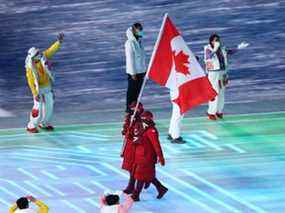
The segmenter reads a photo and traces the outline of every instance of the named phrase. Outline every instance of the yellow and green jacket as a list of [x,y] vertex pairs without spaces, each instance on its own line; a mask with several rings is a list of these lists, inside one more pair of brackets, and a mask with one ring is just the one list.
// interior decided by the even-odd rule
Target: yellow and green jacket
[[[48,213],[49,209],[48,206],[41,201],[39,200],[38,199],[35,203],[35,206],[36,204],[39,208],[38,213]],[[24,210],[20,210],[17,208],[17,204],[16,203],[12,205],[9,210],[9,213],[15,213],[16,211],[19,212],[23,211],[24,213]]]
[[[51,82],[49,81],[51,80],[45,68],[41,62],[42,61],[38,61],[35,65],[35,69],[37,73],[38,79],[36,79],[31,68],[26,68],[26,75],[28,83],[29,86],[33,95],[36,96],[38,95],[38,91],[36,85],[40,88],[48,87],[49,86]],[[46,50],[43,53],[43,54],[47,59],[51,59],[56,52],[57,52],[61,45],[59,41],[56,42]],[[37,83],[35,82],[36,80],[37,82]]]

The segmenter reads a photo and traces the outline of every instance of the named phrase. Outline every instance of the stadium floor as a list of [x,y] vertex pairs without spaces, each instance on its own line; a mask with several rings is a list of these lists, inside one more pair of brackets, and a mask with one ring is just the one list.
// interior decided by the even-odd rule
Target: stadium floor
[[[166,139],[168,120],[158,120],[157,125],[160,131],[160,138],[166,159],[166,167],[157,166],[158,170],[157,175],[170,190],[162,200],[156,200],[156,191],[152,186],[141,194],[141,202],[135,204],[132,212],[157,212],[170,213],[203,212],[282,212],[285,208],[285,175],[284,171],[285,163],[285,111],[276,112],[234,115],[230,115],[219,121],[215,122],[208,121],[205,117],[185,118],[183,125],[183,135],[188,143],[184,145],[176,145],[169,143]],[[35,135],[28,134],[22,129],[0,129],[0,168],[1,172],[0,187],[0,210],[7,210],[10,204],[21,196],[31,194],[44,201],[49,205],[51,213],[66,212],[70,213],[99,212],[98,203],[98,198],[105,190],[121,190],[127,183],[128,174],[120,169],[121,159],[119,155],[122,143],[121,130],[121,123],[100,123],[102,124],[57,126],[56,131],[52,133],[42,132]]]

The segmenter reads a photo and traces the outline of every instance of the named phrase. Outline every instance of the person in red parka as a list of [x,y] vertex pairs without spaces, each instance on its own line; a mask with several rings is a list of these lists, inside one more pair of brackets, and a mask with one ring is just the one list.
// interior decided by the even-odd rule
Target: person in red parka
[[[124,139],[124,143],[122,152],[121,157],[123,157],[122,168],[130,173],[130,177],[129,179],[128,186],[122,191],[127,194],[132,194],[133,191],[135,186],[135,180],[132,173],[134,160],[135,152],[135,143],[138,142],[134,139],[141,138],[139,135],[143,133],[143,126],[140,117],[141,114],[144,110],[143,106],[140,102],[138,105],[138,108],[135,116],[131,126],[130,125],[132,116],[136,106],[136,102],[133,102],[130,106],[131,112],[126,115],[123,127],[122,134],[125,138]],[[133,131],[136,130],[136,132]]]
[[[164,187],[156,177],[155,170],[155,165],[158,161],[163,167],[165,164],[165,162],[162,150],[160,145],[159,138],[159,134],[155,126],[153,119],[153,114],[149,111],[145,111],[140,115],[143,126],[143,130],[144,128],[143,134],[137,136],[140,137],[135,145],[135,151],[133,167],[133,171],[132,171],[134,178],[136,181],[136,186],[133,192],[132,197],[134,201],[140,201],[139,197],[141,192],[144,185],[150,183],[154,184],[158,192],[157,198],[161,199],[168,190],[165,186]],[[140,130],[134,129],[134,132],[140,132]]]

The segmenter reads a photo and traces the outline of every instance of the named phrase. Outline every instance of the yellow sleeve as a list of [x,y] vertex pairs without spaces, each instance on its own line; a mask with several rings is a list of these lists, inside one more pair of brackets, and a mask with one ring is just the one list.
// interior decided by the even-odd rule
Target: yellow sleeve
[[48,213],[49,209],[48,206],[41,201],[39,200],[38,200],[34,203],[39,207],[39,211],[37,212],[42,213]]
[[28,83],[29,86],[33,95],[33,96],[37,96],[38,94],[38,92],[36,88],[35,82],[36,80],[33,74],[31,69],[27,69],[26,71],[26,75]]
[[43,52],[43,53],[47,59],[51,59],[56,52],[57,52],[61,45],[62,44],[58,41],[57,41],[51,45],[48,49]]
[[15,203],[10,207],[9,212],[10,213],[14,213],[17,209],[17,204]]

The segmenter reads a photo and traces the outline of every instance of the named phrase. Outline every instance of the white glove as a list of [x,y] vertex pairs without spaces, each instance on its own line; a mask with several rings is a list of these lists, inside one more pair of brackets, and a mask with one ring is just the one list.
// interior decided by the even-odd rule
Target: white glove
[[249,43],[245,42],[241,42],[238,46],[237,48],[239,49],[243,49],[249,46]]
[[218,41],[214,42],[214,52],[215,52],[219,49],[220,45],[220,42],[216,42]]

